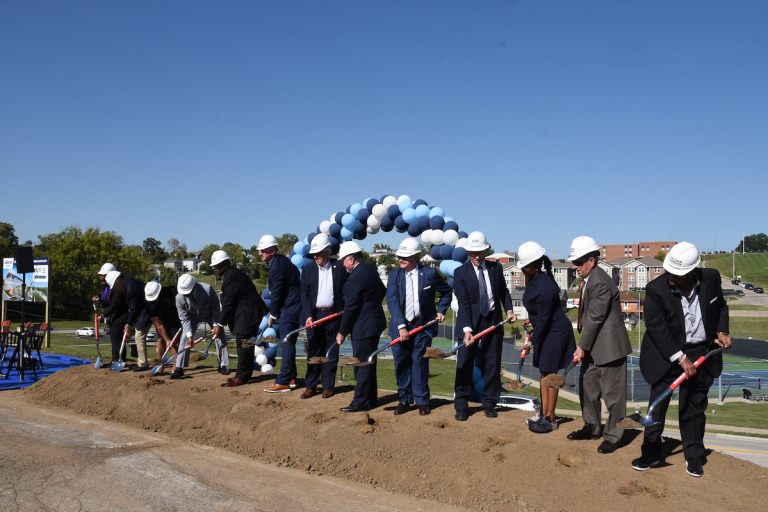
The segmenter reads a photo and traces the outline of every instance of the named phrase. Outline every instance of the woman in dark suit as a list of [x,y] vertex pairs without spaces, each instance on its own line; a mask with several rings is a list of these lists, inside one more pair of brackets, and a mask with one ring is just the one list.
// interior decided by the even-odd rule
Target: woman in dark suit
[[[523,297],[523,304],[528,313],[529,321],[533,328],[531,339],[533,347],[533,365],[539,369],[542,380],[548,375],[564,368],[576,349],[572,325],[566,316],[561,303],[559,288],[554,279],[552,272],[552,262],[545,254],[545,249],[535,242],[530,241],[521,245],[518,251],[518,265],[526,277],[526,287]],[[542,433],[550,432],[558,427],[555,417],[555,412],[559,388],[542,385],[540,389],[541,403],[541,415],[535,425],[529,425],[532,431]]]

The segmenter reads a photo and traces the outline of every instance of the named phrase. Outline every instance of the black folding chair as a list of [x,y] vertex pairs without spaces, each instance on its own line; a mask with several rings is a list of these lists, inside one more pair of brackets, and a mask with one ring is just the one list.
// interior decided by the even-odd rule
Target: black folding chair
[[[6,341],[2,359],[0,362],[0,378],[7,378],[15,365],[17,368],[20,380],[23,380],[26,367],[28,366],[25,360],[29,360],[29,357],[24,357],[24,354],[30,354],[28,346],[28,337],[35,330],[31,323],[25,323],[20,332],[9,331]],[[36,364],[31,367],[37,379]],[[7,361],[7,368],[3,372],[3,367]]]

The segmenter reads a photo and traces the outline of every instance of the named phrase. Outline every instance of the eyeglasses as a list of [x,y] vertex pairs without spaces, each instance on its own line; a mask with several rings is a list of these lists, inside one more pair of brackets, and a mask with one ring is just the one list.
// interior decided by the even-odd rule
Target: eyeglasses
[[396,257],[401,261],[406,261],[410,258],[408,257],[400,256]]
[[572,263],[575,266],[579,267],[584,265],[588,260],[589,259],[576,259],[578,260],[573,260]]

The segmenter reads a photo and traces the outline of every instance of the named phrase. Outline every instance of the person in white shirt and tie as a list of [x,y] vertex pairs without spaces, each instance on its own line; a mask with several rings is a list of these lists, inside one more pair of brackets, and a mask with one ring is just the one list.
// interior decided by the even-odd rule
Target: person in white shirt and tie
[[[429,359],[423,357],[426,350],[430,345],[438,327],[434,325],[421,331],[410,338],[408,332],[436,318],[441,323],[451,301],[451,288],[437,273],[434,269],[419,264],[423,245],[415,238],[405,238],[395,253],[399,260],[399,267],[390,274],[387,287],[387,303],[391,318],[389,332],[393,340],[400,337],[402,341],[392,346],[398,391],[398,404],[394,411],[395,415],[403,414],[415,403],[421,415],[428,415],[430,411],[430,393],[428,384],[429,368]],[[437,308],[435,304],[436,293],[440,297]]]

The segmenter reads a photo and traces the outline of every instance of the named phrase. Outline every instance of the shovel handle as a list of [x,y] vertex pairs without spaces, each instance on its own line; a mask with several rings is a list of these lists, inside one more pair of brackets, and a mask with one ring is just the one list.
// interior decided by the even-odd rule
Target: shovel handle
[[485,329],[479,333],[473,335],[470,341],[470,345],[482,338],[482,337],[509,322],[508,318],[501,321]]
[[342,312],[337,312],[312,322],[308,325],[303,328],[304,329],[312,328],[316,326],[341,316]]
[[[715,354],[723,351],[722,347],[708,352],[708,353],[699,357],[693,364],[695,368],[699,367],[711,356]],[[688,377],[687,373],[683,372],[669,387],[669,391],[671,392],[682,384]]]

